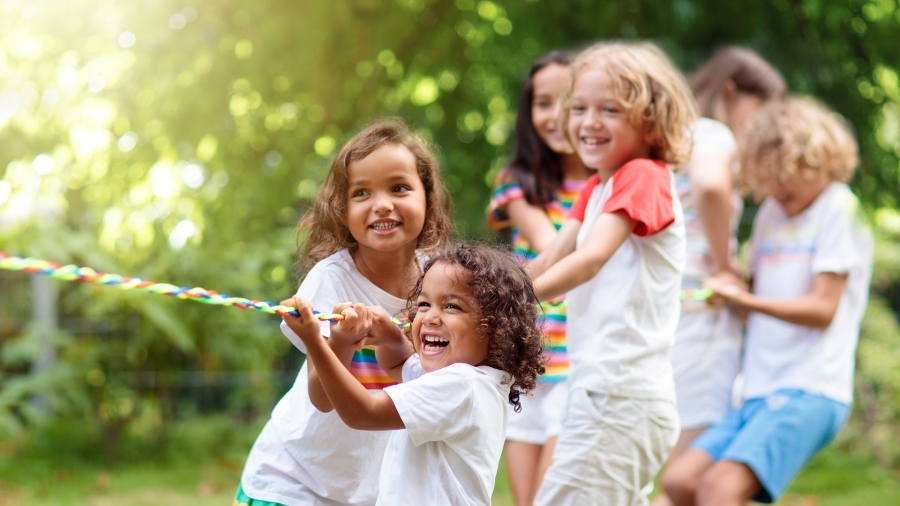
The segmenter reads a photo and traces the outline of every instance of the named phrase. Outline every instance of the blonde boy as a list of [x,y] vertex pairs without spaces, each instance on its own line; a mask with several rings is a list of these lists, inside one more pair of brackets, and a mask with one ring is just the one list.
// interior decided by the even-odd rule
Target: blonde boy
[[744,358],[743,405],[698,438],[689,450],[668,467],[661,482],[675,505],[744,505],[750,500],[774,503],[809,459],[832,440],[846,421],[852,397],[854,362],[860,322],[866,306],[873,251],[871,234],[860,218],[858,201],[846,184],[857,165],[857,146],[840,117],[812,99],[791,97],[763,106],[748,126],[742,157],[742,181],[757,196],[767,196],[754,220],[749,271],[752,278],[752,291],[746,291],[741,284],[724,277],[710,279],[706,285],[730,304],[750,311]]
[[589,505],[625,506],[646,503],[644,493],[676,441],[679,430],[672,371],[668,353],[680,315],[679,293],[685,258],[685,232],[683,215],[668,165],[685,162],[690,150],[690,128],[697,116],[688,85],[663,52],[651,43],[601,43],[580,54],[571,65],[572,82],[563,102],[561,124],[584,165],[597,170],[573,206],[568,219],[552,243],[529,267],[535,277],[535,289],[542,300],[568,292],[568,350],[571,362],[567,407],[553,459],[534,504],[543,506]]

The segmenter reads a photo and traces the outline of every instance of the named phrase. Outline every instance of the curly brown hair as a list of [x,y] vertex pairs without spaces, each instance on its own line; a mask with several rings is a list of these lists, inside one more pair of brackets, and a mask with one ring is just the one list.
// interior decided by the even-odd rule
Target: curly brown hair
[[[478,310],[478,328],[488,341],[485,365],[504,371],[512,377],[508,400],[516,412],[521,411],[520,395],[534,390],[538,376],[545,372],[541,328],[537,323],[538,303],[530,278],[521,265],[510,256],[486,246],[459,244],[431,258],[425,265],[422,276],[409,296],[406,313],[410,321],[414,321],[418,308],[416,302],[422,290],[422,281],[426,272],[438,263],[459,266],[468,273],[467,288]],[[411,339],[411,330],[407,329],[407,337]]]
[[662,50],[651,42],[608,41],[598,43],[586,49],[575,58],[570,66],[571,76],[567,89],[562,93],[559,124],[564,135],[569,141],[568,125],[573,87],[580,74],[587,70],[598,69],[608,73],[612,78],[616,94],[627,112],[630,123],[641,130],[649,147],[651,157],[677,166],[689,159],[692,145],[690,129],[697,117],[697,109],[693,96],[685,79]]
[[784,180],[798,175],[809,180],[816,174],[824,174],[829,181],[849,182],[859,161],[857,144],[846,120],[815,99],[801,96],[787,96],[780,99],[771,101],[759,109],[750,120],[741,139],[741,151],[739,184],[742,189],[751,193],[758,201],[765,196],[767,183],[777,180]]
[[374,122],[348,140],[336,155],[324,182],[319,188],[312,206],[297,225],[298,262],[303,269],[308,269],[321,260],[345,247],[353,251],[359,245],[351,234],[346,222],[350,164],[363,159],[383,145],[392,144],[403,146],[412,153],[416,161],[416,169],[425,190],[426,204],[425,222],[417,241],[417,247],[427,255],[440,251],[448,245],[453,226],[450,214],[450,200],[440,175],[437,162],[428,142],[410,130],[403,121],[397,118],[385,118]]

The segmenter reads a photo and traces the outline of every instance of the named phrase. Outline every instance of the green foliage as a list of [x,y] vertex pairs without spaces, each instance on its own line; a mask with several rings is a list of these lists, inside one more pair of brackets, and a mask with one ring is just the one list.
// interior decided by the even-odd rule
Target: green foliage
[[[333,153],[348,136],[379,115],[400,115],[435,143],[454,202],[460,235],[482,237],[489,233],[482,217],[492,175],[507,157],[521,79],[533,60],[553,48],[576,48],[602,38],[656,39],[685,70],[695,68],[714,48],[731,42],[752,46],[783,70],[793,90],[819,96],[851,121],[859,138],[863,163],[853,185],[883,231],[890,229],[900,193],[900,90],[898,80],[900,10],[895,0],[773,0],[769,2],[722,2],[718,0],[627,1],[349,0],[320,1],[162,0],[154,2],[2,0],[0,8],[0,222],[0,249],[174,284],[200,286],[253,298],[278,299],[293,292],[294,226],[315,193]],[[89,322],[84,329],[67,331],[56,343],[60,359],[54,369],[41,375],[25,375],[37,346],[25,329],[0,334],[0,421],[11,426],[37,417],[29,399],[38,393],[62,413],[79,413],[110,432],[162,423],[174,415],[178,372],[188,369],[216,373],[281,369],[288,345],[274,328],[277,319],[88,286],[60,286],[60,312],[65,319]],[[883,428],[896,423],[900,398],[890,365],[900,363],[896,324],[885,302],[900,278],[895,234],[881,240],[875,294],[860,347],[859,382],[863,394],[857,412],[878,411],[864,423]],[[254,380],[255,392],[236,401],[255,409],[271,402],[275,387],[265,379]],[[878,448],[887,437],[862,429],[859,436]],[[897,460],[893,449],[883,459]]]

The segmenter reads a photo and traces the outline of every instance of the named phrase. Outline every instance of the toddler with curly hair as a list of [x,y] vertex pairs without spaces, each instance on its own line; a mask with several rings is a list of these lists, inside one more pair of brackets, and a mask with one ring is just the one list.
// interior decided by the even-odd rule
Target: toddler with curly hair
[[309,302],[297,296],[281,303],[298,309],[300,317],[285,316],[285,322],[304,342],[331,404],[346,425],[357,430],[394,430],[384,454],[377,501],[378,505],[467,504],[489,505],[504,441],[509,412],[507,402],[519,411],[521,395],[535,388],[537,376],[544,372],[541,333],[536,323],[538,301],[527,273],[511,257],[487,247],[459,245],[430,259],[408,300],[407,314],[411,323],[405,339],[395,327],[377,324],[387,316],[377,307],[342,306],[343,321],[335,323],[331,338],[378,345],[379,365],[400,383],[371,395],[350,373],[320,334],[320,327]]

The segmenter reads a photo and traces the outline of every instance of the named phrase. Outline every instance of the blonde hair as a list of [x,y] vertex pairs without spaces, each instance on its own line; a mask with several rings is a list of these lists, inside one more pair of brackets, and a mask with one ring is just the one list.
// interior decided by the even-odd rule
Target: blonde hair
[[616,41],[599,43],[585,50],[577,56],[571,65],[571,77],[568,87],[563,93],[560,120],[564,134],[568,139],[568,122],[573,86],[579,75],[586,70],[597,69],[608,73],[613,83],[615,94],[627,112],[630,123],[641,130],[645,141],[650,148],[650,156],[673,165],[682,164],[689,159],[692,144],[690,130],[697,117],[696,105],[689,87],[684,77],[674,66],[665,53],[651,42],[628,42]]
[[417,239],[417,247],[430,256],[447,247],[453,226],[450,216],[450,201],[438,169],[438,164],[427,141],[411,131],[401,119],[388,118],[376,121],[355,135],[345,143],[333,160],[329,173],[317,193],[311,209],[306,213],[297,226],[298,262],[303,269],[309,269],[317,262],[344,248],[355,250],[359,245],[347,226],[347,206],[350,164],[364,158],[383,145],[390,144],[402,146],[409,150],[415,159],[417,173],[424,187],[426,202],[426,211],[424,225]]
[[765,185],[775,179],[782,181],[797,175],[808,179],[817,174],[822,174],[830,181],[849,182],[858,163],[858,146],[845,119],[814,99],[808,97],[789,96],[769,102],[757,111],[748,124],[741,140],[741,167],[739,183],[744,190],[751,192],[757,200],[764,197]]

